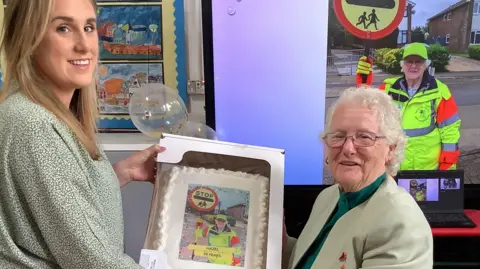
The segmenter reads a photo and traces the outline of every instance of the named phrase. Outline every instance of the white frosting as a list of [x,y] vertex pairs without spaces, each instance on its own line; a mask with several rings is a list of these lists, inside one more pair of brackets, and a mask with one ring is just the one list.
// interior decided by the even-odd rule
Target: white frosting
[[256,241],[255,248],[257,254],[255,258],[255,267],[253,268],[261,269],[265,268],[265,261],[266,253],[264,253],[266,246],[266,232],[268,228],[268,216],[269,186],[269,182],[268,178],[258,176],[257,180],[261,180],[260,188],[259,203],[260,207],[259,212],[259,219],[258,224]]
[[160,214],[158,214],[158,219],[156,222],[158,226],[157,229],[158,232],[156,240],[156,250],[163,251],[166,246],[167,234],[169,215],[170,204],[169,202],[177,180],[180,170],[177,166],[173,168],[169,176],[170,177],[165,178],[166,180],[163,190],[163,202],[160,210]]
[[[172,214],[179,214],[179,205],[172,204],[172,195],[177,187],[190,183],[205,184],[202,182],[189,181],[188,178],[195,179],[194,175],[204,174],[208,176],[209,181],[215,181],[220,186],[225,187],[239,185],[243,182],[250,183],[245,186],[251,186],[247,189],[250,193],[249,212],[255,212],[255,215],[249,215],[248,220],[247,237],[244,268],[255,269],[264,269],[266,262],[267,231],[268,225],[269,179],[259,175],[254,175],[241,172],[234,172],[222,169],[211,169],[174,166],[169,173],[164,173],[163,182],[156,201],[160,203],[159,214],[156,214],[157,218],[154,222],[157,226],[156,237],[154,241],[154,248],[160,251],[172,252],[172,255],[178,255],[178,250],[173,250],[174,247],[170,245],[172,241],[167,236],[179,237],[174,232],[172,235],[172,225],[169,221]],[[197,264],[194,268],[211,268]],[[251,194],[259,194],[257,197]],[[217,185],[209,183],[208,185]],[[182,216],[185,212],[181,212]],[[172,268],[176,269],[174,265]]]

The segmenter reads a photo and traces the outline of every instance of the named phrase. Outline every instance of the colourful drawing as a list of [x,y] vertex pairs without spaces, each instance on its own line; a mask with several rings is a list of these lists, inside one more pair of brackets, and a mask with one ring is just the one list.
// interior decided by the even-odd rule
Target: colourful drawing
[[99,74],[99,81],[97,89],[98,99],[101,114],[128,114],[128,109],[129,99],[132,94],[137,91],[141,91],[144,85],[148,83],[163,83],[163,67],[162,63],[105,63],[100,65],[98,70]]
[[97,11],[98,31],[99,36],[100,60],[162,60],[162,14],[161,5],[115,5],[113,6],[99,6]]
[[188,197],[186,203],[182,233],[182,238],[180,243],[179,258],[183,260],[190,260],[207,263],[235,266],[244,266],[245,260],[245,252],[250,195],[249,191],[239,189],[218,187],[205,185],[190,184],[188,188]]

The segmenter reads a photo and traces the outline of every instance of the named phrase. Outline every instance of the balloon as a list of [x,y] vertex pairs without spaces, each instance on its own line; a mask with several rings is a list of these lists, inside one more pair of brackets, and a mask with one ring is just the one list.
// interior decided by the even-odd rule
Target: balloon
[[146,135],[155,138],[160,138],[162,133],[178,134],[183,123],[187,121],[188,112],[184,102],[178,94],[176,90],[171,89],[164,85],[159,83],[153,83],[151,84],[144,84],[140,89],[134,89],[137,91],[130,97],[129,108],[129,114],[136,128]]
[[185,121],[187,122],[184,122],[180,130],[179,134],[185,136],[200,138],[214,140],[218,140],[216,133],[213,129],[208,126],[204,124],[190,121]]

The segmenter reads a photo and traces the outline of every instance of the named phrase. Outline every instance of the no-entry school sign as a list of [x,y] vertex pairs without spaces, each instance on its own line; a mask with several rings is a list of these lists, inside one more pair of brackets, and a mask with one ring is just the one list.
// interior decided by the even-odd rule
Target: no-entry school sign
[[346,30],[358,38],[374,40],[382,38],[390,34],[396,29],[403,19],[406,7],[406,0],[334,0],[334,11],[339,21]]

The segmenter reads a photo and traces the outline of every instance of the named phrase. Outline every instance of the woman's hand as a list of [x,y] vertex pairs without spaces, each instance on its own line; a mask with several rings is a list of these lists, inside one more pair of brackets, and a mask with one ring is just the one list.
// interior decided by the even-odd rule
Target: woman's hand
[[156,171],[156,158],[157,154],[165,151],[165,148],[158,145],[155,145],[136,153],[114,165],[114,169],[120,183],[121,187],[133,181],[146,181],[154,183],[155,179]]

